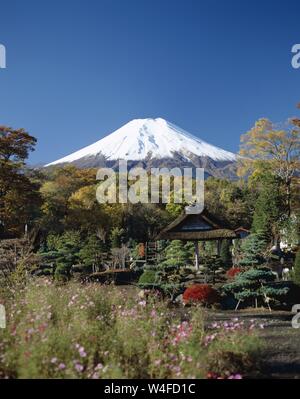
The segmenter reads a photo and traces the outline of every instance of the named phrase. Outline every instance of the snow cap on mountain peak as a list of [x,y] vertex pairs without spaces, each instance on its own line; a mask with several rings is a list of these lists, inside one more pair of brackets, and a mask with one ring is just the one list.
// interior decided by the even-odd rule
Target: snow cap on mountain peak
[[188,160],[192,157],[207,157],[217,161],[236,161],[236,155],[207,143],[199,138],[190,134],[184,130],[160,117],[156,118],[134,119],[115,131],[95,143],[45,166],[74,162],[82,158],[103,155],[108,161],[122,159],[134,161],[143,160],[147,158],[172,158],[177,152]]

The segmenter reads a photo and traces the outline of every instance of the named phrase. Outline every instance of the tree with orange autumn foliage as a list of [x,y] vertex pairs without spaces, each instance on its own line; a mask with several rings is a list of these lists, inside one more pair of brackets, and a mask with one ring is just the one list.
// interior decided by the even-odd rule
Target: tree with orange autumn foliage
[[40,196],[38,192],[39,185],[32,177],[33,172],[26,170],[25,161],[28,157],[29,153],[33,151],[37,140],[23,129],[15,129],[5,126],[0,126],[0,237],[18,236],[24,232],[24,228],[32,223],[37,216],[41,202]]

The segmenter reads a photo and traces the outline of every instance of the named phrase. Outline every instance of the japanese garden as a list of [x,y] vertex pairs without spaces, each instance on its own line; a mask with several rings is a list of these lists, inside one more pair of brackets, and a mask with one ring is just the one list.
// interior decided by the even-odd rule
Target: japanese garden
[[[205,208],[199,212],[193,212],[194,203],[174,203],[174,193],[171,189],[169,203],[99,203],[96,198],[97,187],[103,183],[96,180],[97,167],[83,167],[70,162],[44,167],[32,167],[27,162],[28,156],[35,148],[37,141],[27,130],[0,125],[0,304],[4,305],[6,313],[6,327],[0,329],[0,378],[12,379],[19,378],[191,378],[214,379],[271,378],[295,378],[300,366],[300,351],[293,353],[294,358],[281,359],[281,344],[293,351],[298,330],[292,327],[292,307],[300,302],[300,120],[296,117],[279,127],[266,119],[259,119],[247,133],[241,135],[240,150],[232,178],[210,175],[204,180]],[[275,349],[270,340],[270,335],[277,344]]]

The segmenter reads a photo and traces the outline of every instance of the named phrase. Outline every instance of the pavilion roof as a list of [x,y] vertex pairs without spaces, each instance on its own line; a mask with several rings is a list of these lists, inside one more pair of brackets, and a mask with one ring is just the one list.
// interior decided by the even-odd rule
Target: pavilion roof
[[230,239],[239,238],[239,235],[226,224],[219,220],[205,209],[198,213],[191,213],[186,211],[177,218],[158,234],[158,239],[174,240],[178,239],[179,240],[194,241],[192,240],[204,241],[224,239]]

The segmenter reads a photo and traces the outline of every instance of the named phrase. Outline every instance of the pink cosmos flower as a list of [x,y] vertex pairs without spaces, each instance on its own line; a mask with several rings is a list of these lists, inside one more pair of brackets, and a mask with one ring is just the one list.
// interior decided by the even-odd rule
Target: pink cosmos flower
[[231,375],[227,378],[230,379],[242,379],[242,376],[239,374],[234,374],[236,375]]
[[81,372],[82,372],[84,367],[82,367],[84,366],[78,363],[74,365],[76,366],[75,367],[76,371]]
[[86,357],[87,355],[85,351],[84,347],[80,347],[78,350],[80,356],[82,357]]

